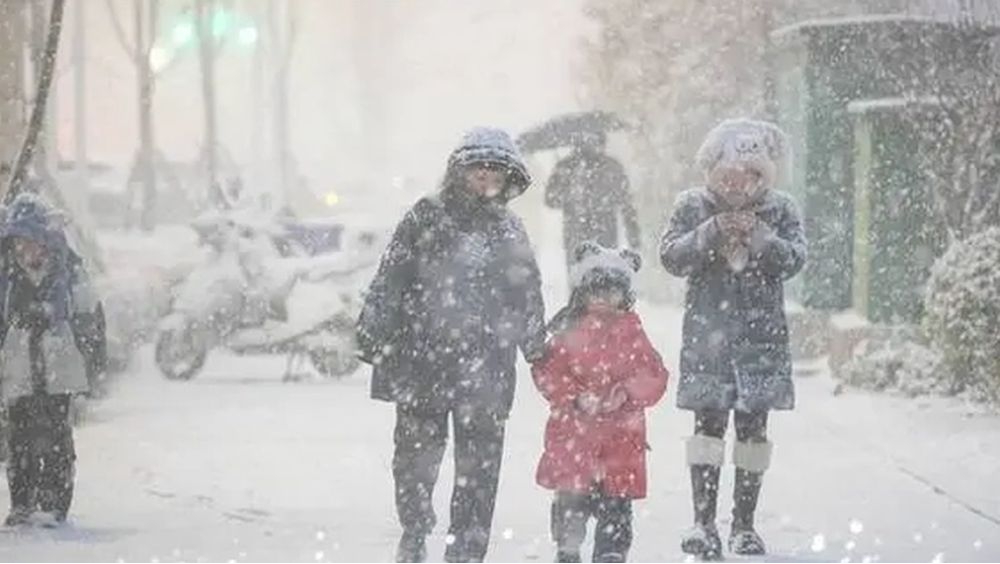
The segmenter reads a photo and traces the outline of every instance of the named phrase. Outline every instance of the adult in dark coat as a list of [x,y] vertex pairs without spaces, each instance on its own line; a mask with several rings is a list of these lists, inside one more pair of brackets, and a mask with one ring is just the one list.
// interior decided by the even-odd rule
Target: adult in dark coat
[[56,525],[66,520],[72,502],[76,459],[69,410],[72,395],[88,393],[106,368],[106,343],[103,309],[95,294],[81,260],[68,246],[60,214],[34,194],[21,194],[5,209],[0,220],[0,394],[9,416],[9,461],[6,469],[12,506],[4,524],[14,526],[27,523],[37,510],[42,524]]
[[597,132],[579,136],[571,154],[557,163],[546,187],[545,196],[546,205],[563,210],[563,236],[568,268],[571,262],[572,253],[584,242],[593,241],[610,248],[619,248],[619,214],[623,220],[629,248],[637,251],[640,247],[640,231],[637,213],[631,192],[628,177],[622,164],[605,153],[606,136]]
[[688,278],[678,390],[678,407],[695,411],[695,433],[687,447],[695,510],[695,527],[682,543],[684,551],[707,558],[719,558],[722,546],[715,526],[718,479],[724,456],[724,435],[732,409],[737,438],[732,452],[736,475],[730,550],[739,554],[763,554],[766,547],[752,524],[764,472],[769,466],[772,446],[766,437],[767,414],[771,409],[792,410],[795,400],[782,284],[802,269],[806,256],[806,242],[799,213],[789,196],[773,189],[785,158],[786,142],[783,133],[770,123],[731,119],[714,128],[699,151],[698,161],[706,175],[706,187],[680,193],[660,247],[661,262],[671,274]]
[[442,189],[437,195],[419,200],[398,225],[367,295],[357,330],[363,359],[373,364],[372,397],[397,404],[393,467],[397,509],[403,531],[397,556],[401,562],[426,558],[425,539],[435,525],[432,494],[447,441],[450,414],[455,434],[456,476],[451,505],[450,543],[444,557],[449,561],[482,561],[488,546],[503,446],[505,424],[514,398],[516,349],[531,363],[543,355],[545,328],[539,271],[526,233],[519,219],[505,205],[529,186],[530,176],[510,137],[500,129],[478,128],[469,132],[450,156]]

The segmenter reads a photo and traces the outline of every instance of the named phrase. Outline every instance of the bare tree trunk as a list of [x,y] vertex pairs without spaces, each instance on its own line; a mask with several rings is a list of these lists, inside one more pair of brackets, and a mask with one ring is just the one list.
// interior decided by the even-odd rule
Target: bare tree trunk
[[292,200],[292,165],[289,127],[289,90],[290,70],[295,37],[295,24],[293,7],[290,3],[269,0],[268,19],[272,27],[272,43],[275,54],[275,72],[273,86],[273,135],[274,151],[278,168],[279,188],[283,199],[286,204]]
[[25,16],[24,3],[0,1],[0,68],[5,69],[0,74],[0,189],[8,184],[10,168],[20,148],[24,133],[25,109],[23,105],[24,77]]
[[774,28],[774,9],[772,0],[759,0],[758,6],[761,37],[762,59],[764,67],[762,92],[764,96],[764,115],[766,119],[773,121],[778,120],[778,105],[776,84],[775,53],[771,33]]
[[389,185],[385,173],[389,150],[388,144],[386,116],[390,109],[386,96],[385,73],[393,54],[394,47],[390,19],[394,4],[374,2],[357,2],[355,6],[356,13],[355,34],[352,38],[354,47],[354,63],[360,87],[361,115],[364,134],[362,138],[367,172],[367,181],[373,186]]
[[[263,42],[258,38],[253,47],[253,52],[251,60],[251,90],[252,100],[250,120],[251,130],[250,151],[253,169],[259,171],[264,158],[264,151],[263,147],[265,106],[264,99],[264,55]],[[259,27],[266,20],[267,14],[262,11],[259,1],[254,6],[254,23]]]
[[[34,0],[29,2],[30,10],[30,58],[36,88],[40,81],[41,74],[44,72],[47,35],[47,21],[49,14],[47,10],[47,0]],[[45,108],[45,119],[36,146],[35,154],[29,165],[34,167],[36,174],[40,177],[46,177],[48,173],[49,158],[53,153],[52,149],[57,137],[56,125],[58,105],[54,103],[50,104],[47,99],[57,97],[56,92],[58,85],[54,79],[50,85]],[[37,97],[37,91],[31,94]]]
[[52,4],[46,40],[34,103],[24,140],[20,152],[11,172],[11,176],[4,197],[5,202],[12,200],[23,188],[23,182],[26,176],[28,167],[32,160],[43,128],[48,97],[55,69],[65,4],[65,0],[52,0]]
[[86,3],[78,1],[75,5],[73,62],[74,66],[74,147],[78,188],[86,198],[89,193],[89,162],[87,143],[87,132],[88,128],[87,115],[86,82],[87,73],[86,68]]
[[218,136],[217,129],[215,79],[215,39],[212,34],[211,21],[214,10],[214,0],[195,0],[195,15],[197,28],[199,59],[200,63],[205,125],[204,155],[207,177],[207,187],[209,200],[214,206],[221,207],[225,201],[218,182],[217,161]]
[[290,201],[290,182],[289,130],[288,85],[288,70],[287,65],[281,65],[276,71],[274,90],[274,141],[277,160],[280,189],[285,202]]
[[[140,140],[138,164],[142,187],[142,209],[140,222],[142,229],[149,231],[155,227],[157,219],[157,183],[154,160],[155,155],[152,112],[154,78],[149,55],[154,37],[146,37],[147,22],[155,23],[155,5],[148,5],[146,0],[134,0],[134,11],[135,47],[134,51],[137,80],[138,107],[139,113],[138,117]],[[151,36],[155,36],[155,26],[150,24],[148,31]]]

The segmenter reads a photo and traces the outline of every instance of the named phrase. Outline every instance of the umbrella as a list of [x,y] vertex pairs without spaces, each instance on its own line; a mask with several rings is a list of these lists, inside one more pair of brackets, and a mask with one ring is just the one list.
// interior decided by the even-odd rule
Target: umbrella
[[517,140],[518,147],[525,152],[535,152],[553,149],[575,144],[579,138],[588,135],[600,135],[612,131],[620,130],[629,128],[629,124],[614,114],[606,111],[589,111],[561,115],[553,118],[521,134]]

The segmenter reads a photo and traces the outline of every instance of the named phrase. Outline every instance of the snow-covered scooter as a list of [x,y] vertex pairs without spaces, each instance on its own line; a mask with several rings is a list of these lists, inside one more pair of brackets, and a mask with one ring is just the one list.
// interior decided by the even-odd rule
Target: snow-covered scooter
[[343,377],[358,368],[354,330],[354,325],[360,306],[352,280],[374,262],[373,250],[364,244],[316,256],[289,256],[270,228],[224,216],[193,223],[200,237],[212,250],[204,264],[190,273],[175,289],[171,312],[161,321],[155,351],[156,364],[167,379],[188,381],[199,372],[212,348],[222,347],[239,354],[288,354],[285,380],[299,379],[301,363],[307,359],[319,374],[328,377]]

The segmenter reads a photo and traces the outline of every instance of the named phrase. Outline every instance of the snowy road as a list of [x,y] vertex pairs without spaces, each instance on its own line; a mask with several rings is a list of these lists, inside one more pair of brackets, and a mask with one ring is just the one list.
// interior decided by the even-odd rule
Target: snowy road
[[[188,384],[161,380],[146,354],[114,397],[102,404],[78,433],[78,488],[72,526],[56,531],[32,530],[0,533],[0,560],[213,560],[374,561],[391,559],[397,532],[391,494],[391,406],[367,400],[367,372],[342,381],[281,384],[281,359],[214,356],[203,375]],[[961,407],[942,401],[917,402],[862,394],[831,395],[832,384],[825,376],[799,377],[799,410],[772,418],[777,460],[766,484],[758,524],[772,548],[772,560],[841,561],[956,560],[997,561],[1000,551],[1000,418],[968,415]],[[524,373],[512,418],[490,558],[505,561],[546,561],[552,554],[547,535],[548,495],[532,484],[546,412]],[[638,504],[633,560],[682,560],[677,537],[690,520],[687,478],[682,456],[682,438],[689,433],[690,416],[672,408],[672,397],[651,413],[651,498]],[[673,361],[677,355],[677,311],[643,306],[646,321],[662,352]],[[438,490],[439,536],[433,539],[431,556],[441,556],[451,472],[446,464]],[[728,516],[729,496],[724,495],[719,514]]]

